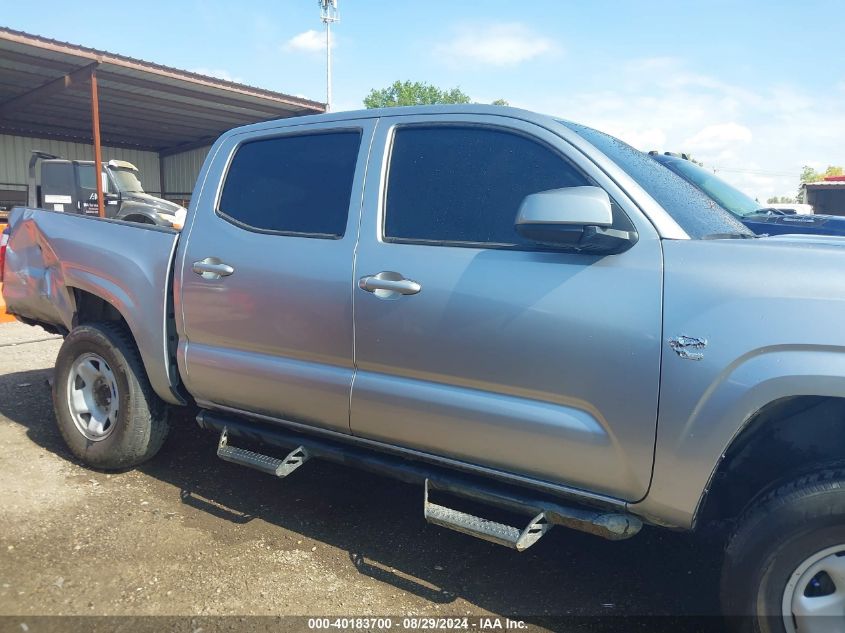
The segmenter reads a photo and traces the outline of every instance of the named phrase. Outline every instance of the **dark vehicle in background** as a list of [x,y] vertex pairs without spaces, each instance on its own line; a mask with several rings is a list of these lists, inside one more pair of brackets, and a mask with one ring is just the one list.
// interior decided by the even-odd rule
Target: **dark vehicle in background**
[[845,217],[829,215],[800,215],[790,210],[765,207],[711,172],[697,165],[683,155],[671,153],[660,153],[653,151],[648,155],[696,187],[743,223],[749,229],[759,235],[800,234],[812,234],[845,236]]
[[[93,215],[98,215],[97,186],[93,161],[69,160],[35,150],[30,157],[28,175],[28,206],[36,208],[43,208],[55,211]],[[187,211],[179,205],[144,192],[137,168],[129,162],[118,160],[111,160],[104,164],[102,172],[105,214],[109,218],[181,229]],[[40,180],[38,167],[40,163]]]

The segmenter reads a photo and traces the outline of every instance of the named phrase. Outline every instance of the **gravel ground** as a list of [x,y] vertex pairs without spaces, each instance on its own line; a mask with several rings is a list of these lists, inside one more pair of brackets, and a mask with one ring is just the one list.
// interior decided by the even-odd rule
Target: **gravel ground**
[[218,461],[214,455],[216,438],[199,430],[187,413],[176,415],[173,433],[156,459],[131,472],[107,473],[87,469],[68,453],[55,426],[47,380],[62,340],[14,322],[0,327],[0,615],[333,615],[512,616],[544,628],[567,628],[549,616],[592,616],[716,614],[717,610],[717,557],[690,535],[647,528],[631,541],[614,543],[557,527],[529,551],[521,554],[424,523],[422,516],[422,492],[419,488],[315,460],[284,481]]

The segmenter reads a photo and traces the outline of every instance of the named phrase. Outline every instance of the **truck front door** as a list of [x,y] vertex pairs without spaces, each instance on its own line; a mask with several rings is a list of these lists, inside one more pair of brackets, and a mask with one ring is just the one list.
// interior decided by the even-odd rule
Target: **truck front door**
[[[97,196],[97,190],[94,164],[74,162],[76,178],[76,196],[79,201],[77,212],[92,215],[98,215],[99,211]],[[101,176],[103,184],[103,190],[106,195],[109,191],[107,174],[102,172]],[[107,217],[111,217],[115,213],[108,213],[109,209],[107,205],[105,208]]]
[[[552,131],[508,117],[431,115],[382,118],[374,141],[370,164],[385,167],[369,169],[355,273],[354,309],[357,372],[351,399],[351,428],[354,435],[401,445],[411,450],[550,483],[580,488],[628,500],[640,499],[647,490],[652,464],[657,414],[661,337],[662,254],[657,232],[604,173]],[[598,184],[613,198],[614,227],[639,233],[639,241],[623,254],[600,256],[545,248],[522,237],[513,230],[518,208],[526,195],[551,189]]]

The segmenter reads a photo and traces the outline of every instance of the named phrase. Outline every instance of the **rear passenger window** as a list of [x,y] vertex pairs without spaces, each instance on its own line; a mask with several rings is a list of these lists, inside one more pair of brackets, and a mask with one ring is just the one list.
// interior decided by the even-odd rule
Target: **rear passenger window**
[[228,170],[218,209],[220,215],[238,225],[257,231],[330,238],[342,237],[346,228],[351,192],[361,137],[357,130],[280,137],[243,143],[237,151]]
[[546,190],[593,184],[563,157],[545,145],[522,135],[493,128],[449,126],[405,126],[396,130],[391,154],[386,197],[384,236],[391,241],[486,244],[504,246],[537,246],[516,232],[514,225],[519,206],[527,195]]

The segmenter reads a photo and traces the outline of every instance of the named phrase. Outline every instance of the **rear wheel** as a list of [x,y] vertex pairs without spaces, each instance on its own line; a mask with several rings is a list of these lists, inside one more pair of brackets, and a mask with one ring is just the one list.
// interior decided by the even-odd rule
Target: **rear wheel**
[[766,633],[822,633],[845,630],[845,470],[831,469],[792,482],[775,490],[754,504],[740,521],[726,551],[722,580],[722,600],[725,611],[739,630]]
[[168,409],[149,384],[137,347],[125,328],[115,323],[97,323],[79,326],[68,335],[58,354],[53,391],[53,399],[58,427],[72,453],[87,464],[101,469],[120,469],[135,466],[153,457],[161,447],[168,432]]

